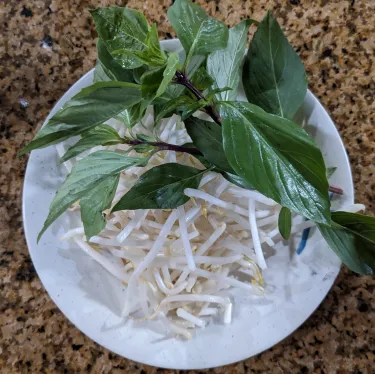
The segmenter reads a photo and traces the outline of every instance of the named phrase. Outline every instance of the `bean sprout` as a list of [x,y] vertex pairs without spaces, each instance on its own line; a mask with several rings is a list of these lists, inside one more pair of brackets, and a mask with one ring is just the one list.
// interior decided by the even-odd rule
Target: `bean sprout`
[[[264,293],[262,272],[267,266],[262,246],[275,246],[281,239],[277,224],[280,207],[277,203],[255,191],[245,190],[230,183],[219,174],[209,170],[202,178],[198,189],[186,188],[183,192],[191,198],[185,205],[173,210],[144,209],[110,213],[106,215],[107,224],[100,234],[86,240],[82,223],[67,230],[61,239],[72,241],[111,274],[127,286],[122,315],[135,321],[159,319],[171,333],[191,340],[195,328],[201,328],[212,322],[213,316],[219,316],[223,324],[230,324],[233,317],[233,301],[220,293],[237,289],[245,295],[260,295]],[[163,163],[175,162],[202,169],[203,165],[192,156],[170,151],[161,151],[153,154],[146,167],[133,167],[121,172],[113,204],[127,192],[144,172]],[[154,129],[153,110],[149,108],[142,122],[133,127],[132,131],[159,138],[164,141],[180,145],[191,141],[179,116],[175,115],[161,121],[158,127]],[[298,233],[314,224],[310,221],[305,222],[295,217],[291,233]],[[122,136],[130,136],[129,130],[116,120],[110,120],[109,124],[117,129]],[[137,154],[128,145],[112,146],[130,155]],[[69,170],[82,155],[63,163]],[[61,144],[56,147],[60,157],[65,152],[65,146]],[[353,211],[364,208],[358,205],[345,208]],[[108,147],[95,147],[95,149],[108,149]],[[77,202],[73,208],[80,209]],[[240,281],[238,274],[243,274]]]

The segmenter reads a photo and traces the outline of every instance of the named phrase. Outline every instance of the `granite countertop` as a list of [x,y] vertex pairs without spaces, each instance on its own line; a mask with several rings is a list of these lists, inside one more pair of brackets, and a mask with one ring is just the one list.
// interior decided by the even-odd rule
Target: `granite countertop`
[[[125,4],[144,11],[149,21],[159,23],[160,38],[170,38],[174,35],[167,20],[166,10],[171,0],[132,0],[128,1],[8,0],[0,5],[0,157],[0,373],[166,373],[171,371],[148,367],[122,358],[97,345],[72,325],[56,307],[42,286],[29,257],[22,226],[21,203],[22,186],[27,158],[15,158],[16,152],[32,138],[56,101],[73,83],[95,65],[95,30],[87,7]],[[260,20],[268,8],[273,11],[305,64],[310,88],[320,99],[331,115],[343,139],[351,161],[356,190],[356,200],[367,205],[369,214],[375,215],[375,98],[375,2],[366,0],[275,1],[257,0],[199,0],[201,4],[214,16],[232,26],[246,16]],[[302,327],[278,345],[260,355],[239,363],[210,371],[214,373],[375,373],[375,281],[373,277],[359,276],[343,268],[327,298]]]

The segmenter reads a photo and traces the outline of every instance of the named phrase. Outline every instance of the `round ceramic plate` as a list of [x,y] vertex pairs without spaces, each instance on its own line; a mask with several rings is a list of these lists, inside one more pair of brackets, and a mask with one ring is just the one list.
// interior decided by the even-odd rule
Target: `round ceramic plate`
[[[124,296],[124,290],[121,284],[90,258],[72,245],[67,248],[59,241],[66,219],[66,215],[59,219],[53,228],[48,230],[37,245],[36,239],[46,217],[52,200],[65,175],[57,165],[58,157],[54,146],[31,152],[26,172],[23,195],[23,215],[26,239],[35,268],[45,288],[58,307],[76,327],[99,344],[129,359],[159,367],[179,369],[194,369],[221,366],[251,357],[275,345],[299,327],[312,313],[328,293],[340,269],[340,261],[324,242],[317,230],[312,230],[305,250],[299,255],[294,251],[300,239],[296,236],[288,243],[279,246],[274,253],[268,253],[268,267],[264,273],[267,294],[263,297],[242,294],[233,295],[235,305],[232,324],[228,325],[213,322],[204,329],[199,329],[192,340],[186,341],[166,336],[162,326],[157,322],[137,323],[119,318]],[[334,166],[338,169],[333,175],[331,182],[342,187],[346,193],[335,204],[353,203],[353,187],[349,162],[340,137],[330,117],[316,98],[308,91],[303,105],[296,117],[297,122],[306,121],[308,131],[322,150],[327,166]],[[63,104],[85,87],[92,83],[94,71],[90,71],[71,87],[51,111],[50,116],[57,112]],[[179,47],[178,40],[162,41],[164,49],[171,51]]]

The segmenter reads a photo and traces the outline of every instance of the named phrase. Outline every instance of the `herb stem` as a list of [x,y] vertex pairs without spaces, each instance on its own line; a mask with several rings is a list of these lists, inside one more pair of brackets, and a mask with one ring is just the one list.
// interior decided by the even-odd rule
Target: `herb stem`
[[142,144],[145,144],[159,148],[159,152],[161,150],[169,150],[178,152],[182,152],[192,154],[202,155],[202,154],[197,148],[180,146],[163,142],[149,142],[143,141],[136,139],[132,140],[127,140],[123,143],[134,146]]
[[[184,86],[199,100],[205,100],[205,98],[203,94],[195,87],[187,76],[186,74],[180,71],[176,71],[175,76],[175,81],[176,83]],[[217,124],[221,125],[221,119],[219,115],[213,105],[207,105],[204,107],[206,112]]]
[[340,187],[332,185],[329,186],[329,191],[337,194],[342,195],[344,194],[344,192]]

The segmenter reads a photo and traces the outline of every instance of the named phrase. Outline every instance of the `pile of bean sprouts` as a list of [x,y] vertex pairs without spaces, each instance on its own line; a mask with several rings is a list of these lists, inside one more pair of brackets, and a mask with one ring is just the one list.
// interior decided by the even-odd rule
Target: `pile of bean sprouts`
[[[170,333],[190,340],[196,328],[203,328],[214,319],[230,325],[232,319],[233,301],[226,291],[237,288],[245,294],[260,295],[264,293],[262,271],[268,266],[263,252],[266,247],[274,247],[281,239],[278,228],[278,217],[281,206],[258,192],[242,189],[230,183],[219,174],[209,171],[203,176],[198,189],[186,188],[183,192],[191,198],[185,205],[173,210],[159,210],[149,209],[107,212],[105,229],[98,235],[86,240],[82,223],[66,232],[61,239],[72,241],[127,287],[122,316],[139,321],[158,319],[165,320]],[[153,110],[150,106],[143,120],[130,131],[120,122],[114,119],[107,122],[123,136],[130,136],[134,133],[153,135],[168,143],[180,145],[191,141],[179,116],[163,119],[155,132]],[[204,169],[203,165],[191,155],[172,151],[161,151],[154,154],[146,167],[132,167],[122,172],[113,205],[129,190],[143,173],[155,166],[173,162]],[[305,221],[300,217],[294,217],[292,234],[314,225],[311,221]],[[127,145],[91,148],[90,153],[103,148],[140,156]],[[88,152],[64,163],[69,172],[74,163],[86,156]],[[57,146],[58,155],[62,156],[68,146],[62,143]],[[355,211],[362,209],[358,204],[349,208]],[[79,209],[78,201],[71,209]]]

